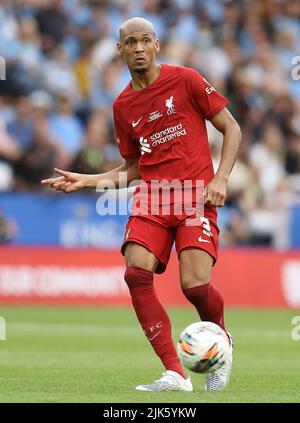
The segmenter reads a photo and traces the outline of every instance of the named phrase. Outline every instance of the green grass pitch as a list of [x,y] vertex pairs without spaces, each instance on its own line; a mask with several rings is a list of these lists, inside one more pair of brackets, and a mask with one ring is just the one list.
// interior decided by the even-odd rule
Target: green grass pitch
[[[0,313],[7,321],[7,340],[0,343],[0,402],[96,402],[101,403],[124,402],[161,402],[172,403],[195,402],[300,402],[300,342],[291,339],[292,317],[300,312],[279,310],[227,310],[226,317],[227,325],[235,338],[235,356],[232,380],[225,391],[218,393],[206,393],[203,388],[204,376],[191,374],[195,391],[191,393],[170,392],[166,393],[157,393],[135,392],[133,388],[137,384],[151,382],[158,377],[163,370],[158,358],[153,353],[136,321],[136,317],[131,309],[90,308],[7,308],[1,307]],[[170,309],[169,313],[173,324],[173,334],[175,340],[184,327],[198,319],[193,309]]]

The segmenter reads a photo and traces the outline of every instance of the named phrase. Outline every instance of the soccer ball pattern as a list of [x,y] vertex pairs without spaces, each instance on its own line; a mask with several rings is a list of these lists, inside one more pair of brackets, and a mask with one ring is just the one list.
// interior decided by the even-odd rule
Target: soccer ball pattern
[[177,344],[177,349],[179,357],[183,365],[190,370],[197,373],[209,373],[214,371],[221,367],[226,362],[230,347],[228,338],[224,330],[214,323],[202,321],[194,323],[185,328],[181,334]]

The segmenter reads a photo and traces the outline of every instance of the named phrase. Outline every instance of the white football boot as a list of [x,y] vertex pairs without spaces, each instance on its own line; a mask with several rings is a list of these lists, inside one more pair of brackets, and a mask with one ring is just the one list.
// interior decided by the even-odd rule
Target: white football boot
[[190,378],[185,379],[178,373],[171,370],[166,370],[162,375],[161,379],[155,380],[152,384],[144,385],[140,385],[135,388],[135,390],[142,391],[185,391],[189,392],[193,391],[193,387]]
[[232,336],[227,332],[230,342],[230,349],[228,357],[226,361],[220,368],[213,372],[208,374],[206,377],[205,388],[208,391],[220,391],[224,390],[230,379],[232,367],[233,359],[233,348],[234,348]]

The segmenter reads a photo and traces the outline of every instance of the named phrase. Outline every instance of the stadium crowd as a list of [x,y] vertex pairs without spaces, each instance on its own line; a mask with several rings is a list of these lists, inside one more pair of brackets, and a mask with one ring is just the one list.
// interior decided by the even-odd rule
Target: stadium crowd
[[[227,206],[220,212],[220,225],[223,230],[222,241],[224,245],[262,244],[284,247],[287,241],[285,226],[289,206],[300,199],[300,70],[297,69],[300,37],[300,2],[296,0],[255,0],[251,1],[187,0],[0,0],[0,54],[6,60],[6,80],[0,81],[0,191],[21,190],[41,190],[40,180],[51,175],[54,166],[84,173],[99,173],[118,166],[121,160],[115,140],[112,118],[112,101],[131,79],[129,73],[116,53],[116,43],[119,25],[130,16],[142,16],[153,22],[161,43],[159,62],[193,67],[201,73],[222,93],[230,99],[230,110],[241,125],[243,140],[237,163],[230,179]],[[215,167],[219,161],[222,137],[212,126],[207,124]]]

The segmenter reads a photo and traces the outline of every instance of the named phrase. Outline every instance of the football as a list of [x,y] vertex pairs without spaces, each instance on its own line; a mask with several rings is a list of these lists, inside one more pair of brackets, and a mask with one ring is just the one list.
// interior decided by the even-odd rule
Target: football
[[202,321],[191,324],[182,332],[177,343],[177,351],[182,364],[191,371],[198,373],[209,373],[214,371],[221,367],[225,362],[229,352],[230,346],[228,338],[224,330],[217,325],[211,322]]

